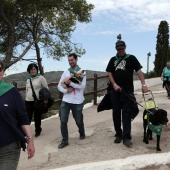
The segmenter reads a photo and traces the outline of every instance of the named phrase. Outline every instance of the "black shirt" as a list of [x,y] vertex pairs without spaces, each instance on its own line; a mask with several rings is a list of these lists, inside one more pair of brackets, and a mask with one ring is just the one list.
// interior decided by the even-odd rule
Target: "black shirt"
[[134,69],[136,72],[142,68],[141,64],[139,62],[135,56],[131,55],[128,55],[130,56],[124,59],[116,66],[117,60],[118,62],[118,57],[115,57],[117,56],[111,58],[106,69],[107,72],[111,72],[116,83],[118,85],[126,90],[134,91],[133,80],[133,75]]
[[24,150],[26,148],[26,144],[25,146],[26,141],[24,137],[24,133],[21,127],[23,125],[29,125],[30,123],[28,117],[28,113],[26,112],[25,105],[20,94],[18,90],[14,87],[7,92],[0,96],[0,148],[17,141],[21,141],[21,146]]

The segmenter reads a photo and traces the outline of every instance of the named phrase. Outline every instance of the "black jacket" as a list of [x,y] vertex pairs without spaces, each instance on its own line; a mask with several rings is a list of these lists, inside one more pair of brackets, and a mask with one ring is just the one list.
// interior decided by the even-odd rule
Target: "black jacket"
[[39,92],[39,100],[41,100],[41,101],[45,99],[48,99],[48,108],[50,108],[54,103],[54,98],[52,97],[50,92],[47,88],[43,87]]

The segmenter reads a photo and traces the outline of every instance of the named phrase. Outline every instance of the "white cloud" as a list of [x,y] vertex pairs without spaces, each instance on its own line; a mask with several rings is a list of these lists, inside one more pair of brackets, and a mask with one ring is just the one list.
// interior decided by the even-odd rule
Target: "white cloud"
[[[103,32],[100,28],[104,28],[106,24],[103,24],[103,22],[98,22],[98,28],[97,26],[98,31],[94,31],[98,34],[103,34],[106,32],[112,34],[117,28],[119,25],[119,29],[125,22],[128,25],[124,29],[133,31],[137,32],[150,31],[157,29],[158,26],[161,20],[165,20],[170,23],[170,15],[169,11],[170,7],[170,1],[166,0],[157,0],[153,1],[147,0],[137,0],[139,1],[133,0],[104,0],[106,1],[100,0],[87,0],[88,3],[91,3],[95,5],[95,7],[93,11],[93,18],[98,18],[100,20],[101,16],[105,18],[104,22],[108,24],[112,23],[114,25],[113,26],[109,28],[113,30],[111,32],[108,28],[107,30]],[[87,26],[92,29],[96,30],[93,26],[92,24]]]

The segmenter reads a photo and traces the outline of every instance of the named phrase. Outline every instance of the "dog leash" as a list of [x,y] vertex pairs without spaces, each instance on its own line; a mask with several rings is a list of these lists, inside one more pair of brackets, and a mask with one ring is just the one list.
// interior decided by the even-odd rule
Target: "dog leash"
[[120,92],[124,92],[122,93],[124,94],[130,99],[137,104],[142,107],[148,112],[151,114],[153,114],[153,113],[140,104],[140,103],[135,100],[133,95],[128,93],[128,92],[121,88]]

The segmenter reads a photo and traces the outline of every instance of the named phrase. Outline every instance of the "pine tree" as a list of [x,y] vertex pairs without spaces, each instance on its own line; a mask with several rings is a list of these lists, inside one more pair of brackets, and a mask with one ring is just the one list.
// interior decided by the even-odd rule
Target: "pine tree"
[[158,29],[157,42],[156,47],[156,51],[154,64],[155,66],[154,71],[156,72],[157,76],[160,76],[164,67],[166,66],[166,61],[167,63],[169,56],[168,58],[169,44],[169,25],[167,21],[161,21],[159,26]]
[[167,61],[170,61],[170,45],[168,49],[168,54]]
[[[85,53],[85,49],[82,48],[81,43],[72,41],[72,34],[75,30],[78,23],[87,23],[91,21],[92,17],[92,10],[94,7],[94,5],[90,4],[85,0],[20,0],[0,0],[0,58],[3,62],[6,69],[19,61],[24,60],[28,61],[37,60],[40,72],[43,76],[44,72],[42,64],[42,59],[40,51],[44,50],[43,51],[47,58],[50,57],[56,60],[60,60],[64,57],[66,57],[69,53],[74,52],[80,56]],[[36,56],[28,59],[23,59],[24,55],[31,49],[36,51]]]

